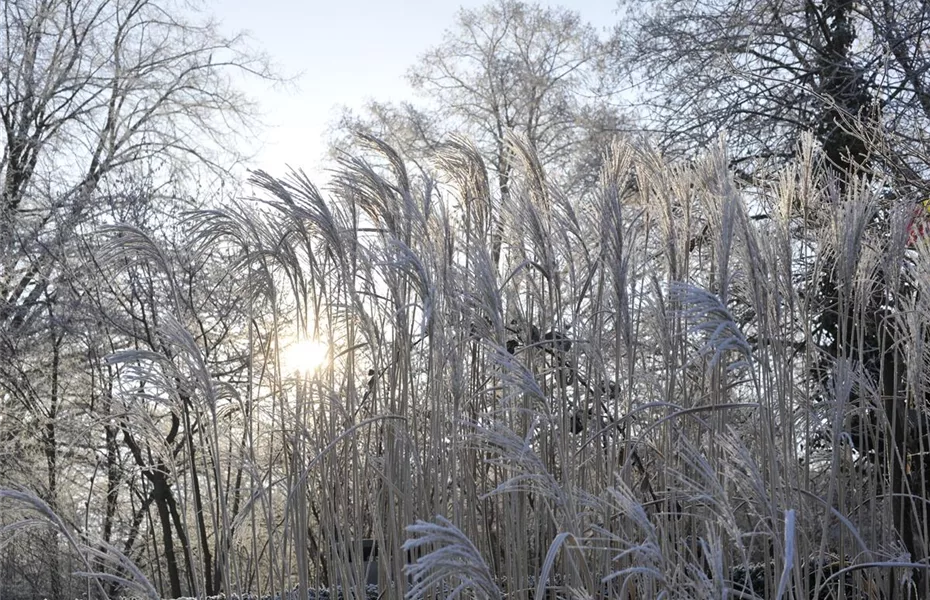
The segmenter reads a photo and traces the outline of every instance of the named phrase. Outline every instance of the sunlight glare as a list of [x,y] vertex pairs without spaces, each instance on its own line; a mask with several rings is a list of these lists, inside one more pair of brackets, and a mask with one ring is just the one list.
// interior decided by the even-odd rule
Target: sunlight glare
[[306,374],[314,372],[326,362],[328,354],[328,348],[326,344],[317,340],[307,339],[292,345],[285,350],[284,359],[284,367],[289,372],[294,372]]

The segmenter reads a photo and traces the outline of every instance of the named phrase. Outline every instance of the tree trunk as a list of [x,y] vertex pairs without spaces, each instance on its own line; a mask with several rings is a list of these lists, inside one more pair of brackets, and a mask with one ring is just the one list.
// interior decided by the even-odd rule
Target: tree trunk
[[[47,495],[46,502],[53,511],[57,510],[57,433],[56,424],[59,405],[59,381],[61,336],[57,334],[52,324],[52,347],[51,386],[48,411],[46,418],[43,444],[47,467]],[[61,600],[62,596],[60,573],[60,557],[58,549],[58,531],[50,528],[48,541],[49,549],[49,572],[50,592],[53,600]],[[50,318],[53,317],[50,307]]]
[[168,575],[170,589],[172,598],[180,598],[182,594],[181,583],[171,528],[171,513],[169,509],[169,500],[171,493],[167,480],[163,473],[159,476],[149,477],[153,485],[153,494],[161,525],[163,544],[163,549]]
[[[155,465],[147,463],[140,447],[128,429],[128,424],[124,423],[121,426],[126,444],[136,463],[142,470],[143,475],[153,484],[152,496],[159,515],[165,558],[172,598],[181,597],[182,593],[180,574],[171,527],[173,521],[175,524],[179,539],[186,557],[189,576],[191,570],[189,546],[180,521],[170,485],[169,473],[162,461]],[[176,415],[172,415],[172,427],[165,440],[166,446],[170,446],[177,436],[180,424]]]
[[[193,434],[186,435],[189,455],[194,506],[202,557],[206,589],[205,590],[206,595],[211,596],[216,594],[213,569],[212,553],[210,549],[205,519],[203,502],[196,462],[196,449],[193,442]],[[182,394],[181,398],[183,407],[184,424],[187,432],[193,432],[191,424],[188,406],[190,401],[190,397]]]

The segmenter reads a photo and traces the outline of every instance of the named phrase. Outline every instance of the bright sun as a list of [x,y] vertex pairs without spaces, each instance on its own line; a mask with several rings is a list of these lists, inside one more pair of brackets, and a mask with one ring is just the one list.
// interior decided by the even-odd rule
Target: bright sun
[[290,346],[285,350],[284,355],[283,365],[287,372],[311,373],[324,364],[327,359],[328,353],[328,348],[326,344],[316,340],[304,340]]

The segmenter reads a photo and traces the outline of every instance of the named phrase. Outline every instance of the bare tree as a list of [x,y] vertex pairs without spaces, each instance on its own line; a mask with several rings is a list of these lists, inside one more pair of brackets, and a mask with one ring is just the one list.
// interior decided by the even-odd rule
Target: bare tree
[[[119,220],[114,198],[130,213],[141,198],[117,191],[140,176],[156,187],[181,186],[198,176],[223,177],[226,169],[240,159],[241,137],[256,124],[254,105],[234,85],[240,75],[274,78],[266,58],[252,49],[243,35],[227,36],[192,3],[170,0],[9,0],[0,10],[0,277],[0,414],[17,416],[2,421],[0,440],[16,449],[34,432],[41,463],[21,452],[11,458],[20,470],[44,473],[44,481],[32,473],[28,482],[49,506],[68,515],[67,507],[59,505],[63,448],[68,445],[73,453],[75,414],[108,404],[104,382],[97,380],[87,395],[102,401],[81,407],[82,372],[107,372],[101,363],[108,349],[84,342],[92,334],[86,321],[75,325],[77,300],[94,295],[92,281],[81,281],[77,297],[71,291],[75,278],[92,273],[79,264],[80,236],[91,228]],[[104,538],[111,536],[116,489],[119,482],[117,444],[118,424],[107,407],[100,416],[101,439],[106,438],[110,487]],[[48,573],[50,597],[61,598],[56,535],[51,534]],[[180,593],[177,577],[171,577],[171,590]],[[90,346],[91,359],[79,354]]]
[[930,26],[930,8],[927,3],[898,0],[807,0],[744,2],[737,0],[702,0],[698,2],[629,0],[621,3],[625,15],[616,28],[616,43],[624,68],[639,91],[636,103],[644,114],[646,125],[668,150],[690,153],[706,148],[724,131],[729,138],[733,165],[748,177],[762,164],[780,165],[795,154],[799,133],[812,130],[837,172],[884,167],[916,184],[927,166],[920,157],[926,155],[925,129],[930,121],[930,106],[926,78],[929,57],[923,40]]
[[[574,11],[511,0],[498,0],[476,9],[462,9],[441,44],[425,52],[407,74],[412,85],[425,101],[422,105],[393,106],[372,102],[365,116],[345,119],[346,125],[383,138],[413,157],[427,155],[452,131],[473,140],[497,180],[493,187],[496,198],[504,204],[508,201],[516,156],[505,138],[515,132],[538,156],[549,177],[573,192],[590,182],[591,161],[599,158],[605,139],[617,131],[623,122],[617,111],[606,101],[611,89],[607,69],[608,49],[595,30]],[[492,247],[496,262],[500,252],[500,224],[499,220]]]
[[236,158],[230,138],[254,122],[251,103],[233,86],[234,70],[270,77],[267,61],[250,50],[243,37],[224,37],[213,22],[199,20],[183,3],[147,0],[13,0],[2,7],[2,55],[0,59],[0,111],[4,140],[0,169],[0,321],[12,331],[35,312],[36,303],[45,292],[52,256],[37,251],[37,246],[56,247],[72,235],[93,205],[94,194],[101,182],[146,161],[170,173],[197,164],[218,168]]

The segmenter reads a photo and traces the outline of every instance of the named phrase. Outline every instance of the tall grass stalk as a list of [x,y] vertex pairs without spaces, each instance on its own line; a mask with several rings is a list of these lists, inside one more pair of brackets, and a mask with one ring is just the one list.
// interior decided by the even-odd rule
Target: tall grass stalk
[[[238,341],[246,376],[225,382],[192,326],[197,312],[155,243],[129,228],[115,230],[99,259],[116,265],[139,260],[163,270],[173,304],[158,326],[162,350],[121,352],[111,358],[139,436],[165,439],[157,414],[184,414],[189,445],[173,451],[170,468],[190,555],[185,566],[188,593],[200,594],[216,581],[224,592],[270,594],[337,586],[361,598],[367,592],[362,540],[373,540],[380,589],[389,597],[628,598],[912,598],[927,558],[927,324],[930,245],[907,247],[906,210],[883,199],[880,182],[863,180],[844,186],[825,174],[815,147],[802,141],[798,159],[769,184],[741,190],[730,174],[723,147],[688,166],[671,166],[649,151],[618,143],[607,150],[599,189],[581,197],[566,197],[523,140],[508,139],[516,167],[507,204],[492,196],[484,163],[468,141],[455,139],[437,153],[434,174],[409,173],[403,158],[378,140],[365,137],[366,155],[344,158],[332,189],[324,195],[300,172],[281,178],[255,173],[256,197],[189,217],[192,250],[222,246],[245,299]],[[316,369],[289,372],[283,358],[289,344],[309,337],[327,344],[328,358]],[[157,582],[164,559],[139,556],[140,570]],[[505,231],[499,258],[494,251],[497,231]]]

